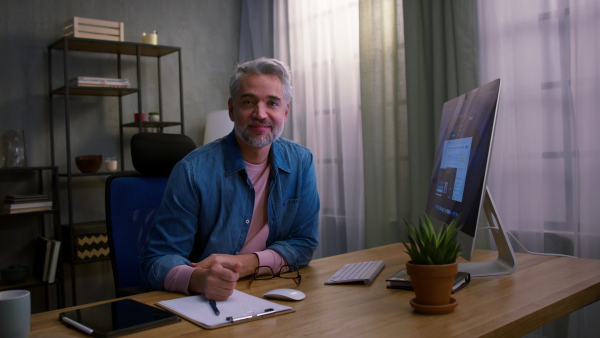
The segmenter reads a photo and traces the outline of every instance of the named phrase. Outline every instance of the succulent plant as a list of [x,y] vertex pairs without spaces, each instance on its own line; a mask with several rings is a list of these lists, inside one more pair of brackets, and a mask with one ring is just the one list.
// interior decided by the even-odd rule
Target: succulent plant
[[436,232],[432,223],[429,215],[425,214],[423,217],[419,217],[419,223],[418,228],[414,227],[405,220],[405,223],[409,230],[409,234],[408,238],[410,245],[403,241],[407,253],[410,257],[413,264],[426,265],[434,265],[451,264],[455,262],[461,252],[461,245],[457,240],[457,236],[461,226],[457,226],[458,222],[458,218],[453,219],[448,226],[445,224]]

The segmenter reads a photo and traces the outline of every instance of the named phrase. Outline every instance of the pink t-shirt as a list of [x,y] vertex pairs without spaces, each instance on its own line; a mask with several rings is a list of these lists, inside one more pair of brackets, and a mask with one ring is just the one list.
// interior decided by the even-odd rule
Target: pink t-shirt
[[[270,168],[270,164],[268,161],[262,164],[256,165],[245,162],[247,172],[254,186],[255,194],[255,199],[253,216],[246,240],[244,246],[237,254],[248,254],[252,253],[257,255],[259,262],[259,266],[270,266],[277,273],[282,266],[287,264],[281,255],[275,251],[266,249],[266,242],[269,234],[268,217],[268,190],[267,185],[269,180]],[[192,273],[196,268],[185,265],[179,265],[170,270],[165,279],[164,286],[165,290],[189,294],[188,290],[189,282]],[[262,269],[259,273],[263,273]]]

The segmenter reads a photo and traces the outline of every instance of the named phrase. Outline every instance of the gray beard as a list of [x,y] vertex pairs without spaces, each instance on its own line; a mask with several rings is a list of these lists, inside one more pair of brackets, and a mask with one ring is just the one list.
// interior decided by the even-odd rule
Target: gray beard
[[[236,135],[247,144],[253,147],[263,147],[267,146],[271,144],[279,138],[282,133],[283,127],[279,128],[274,127],[273,125],[269,124],[272,128],[272,132],[268,135],[264,137],[255,137],[251,135],[246,126],[236,125],[235,124],[234,128]],[[259,122],[256,120],[252,120],[247,123],[250,124],[255,122]]]

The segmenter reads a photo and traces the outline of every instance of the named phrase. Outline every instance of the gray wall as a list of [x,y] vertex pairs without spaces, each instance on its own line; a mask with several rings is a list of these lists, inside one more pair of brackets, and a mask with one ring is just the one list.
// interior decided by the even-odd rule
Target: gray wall
[[[47,46],[61,37],[63,23],[74,16],[124,22],[125,26],[125,41],[140,42],[142,31],[158,30],[158,44],[181,47],[184,91],[185,131],[198,145],[202,144],[206,112],[227,108],[227,79],[238,57],[241,0],[179,0],[175,1],[143,0],[9,0],[0,2],[0,38],[3,46],[0,56],[0,134],[9,129],[22,129],[25,133],[27,159],[30,166],[49,165],[51,161],[48,110]],[[118,99],[80,97],[73,100],[71,108],[71,130],[72,156],[87,154],[101,154],[115,157],[118,153]],[[36,232],[40,232],[36,217],[0,218],[0,268],[16,263],[30,265],[33,261],[31,254]],[[104,190],[105,175],[75,180],[75,222],[84,222],[104,219]],[[79,304],[112,297],[113,289],[110,262],[85,264],[77,267]],[[173,75],[177,68],[176,56],[170,60],[168,55],[162,65],[164,112],[165,119],[178,121],[178,77]],[[115,56],[79,55],[72,61],[78,75],[116,77]],[[144,81],[140,86],[144,92],[143,108],[146,112],[157,110],[156,85],[156,61],[144,60],[142,67]],[[64,156],[65,147],[64,118],[60,113],[56,119],[57,164],[64,172],[66,161],[70,160],[75,171],[74,158],[68,159]],[[9,178],[10,183],[0,177],[0,198],[15,191],[15,186],[27,186],[27,180]],[[123,99],[125,122],[133,121],[132,112],[137,109],[137,98],[133,95]],[[54,53],[55,78],[61,75],[61,54]],[[134,62],[124,58],[124,77],[135,78],[135,73],[127,73]],[[126,158],[130,157],[128,143],[135,130],[125,132]],[[57,113],[62,111],[63,104],[59,97],[55,106]],[[63,223],[66,218],[66,200],[62,197]],[[64,198],[66,185],[62,178],[60,188]],[[67,305],[70,304],[69,280],[67,280]],[[171,128],[164,131],[178,133],[180,128]],[[132,169],[129,158],[124,169]],[[34,311],[39,310],[39,305],[34,303]]]

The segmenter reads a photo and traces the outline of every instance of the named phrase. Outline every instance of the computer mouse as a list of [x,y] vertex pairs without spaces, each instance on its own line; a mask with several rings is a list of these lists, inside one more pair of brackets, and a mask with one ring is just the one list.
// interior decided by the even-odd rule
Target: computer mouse
[[302,292],[294,289],[274,289],[263,294],[263,297],[268,298],[274,299],[285,300],[299,301],[304,299],[306,295]]

